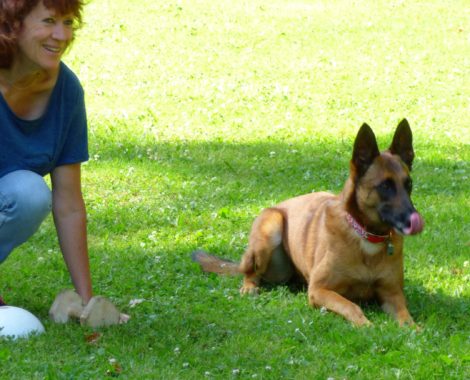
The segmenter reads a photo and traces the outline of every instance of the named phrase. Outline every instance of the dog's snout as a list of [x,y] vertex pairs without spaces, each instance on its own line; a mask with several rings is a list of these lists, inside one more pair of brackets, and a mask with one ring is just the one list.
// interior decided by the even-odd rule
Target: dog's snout
[[400,214],[399,219],[402,223],[408,227],[411,225],[411,217],[416,210],[413,209],[415,208],[408,208],[408,209]]
[[383,204],[379,210],[380,216],[383,222],[388,224],[398,232],[404,235],[411,235],[419,233],[423,230],[424,222],[421,216],[411,204],[403,210],[397,211],[396,207],[390,204]]
[[423,229],[424,225],[424,221],[421,215],[415,210],[410,216],[409,221],[408,227],[404,229],[405,236],[406,235],[412,235],[420,233]]

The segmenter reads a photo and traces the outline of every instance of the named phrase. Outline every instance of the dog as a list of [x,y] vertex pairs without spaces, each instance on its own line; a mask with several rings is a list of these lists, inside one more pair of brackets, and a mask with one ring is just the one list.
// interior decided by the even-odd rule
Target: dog
[[274,284],[284,284],[295,278],[300,278],[306,284],[309,304],[315,307],[325,308],[342,316],[357,326],[372,324],[355,301],[377,300],[385,312],[393,316],[401,326],[415,324],[408,310],[403,290],[403,236],[419,234],[423,229],[425,223],[411,201],[412,183],[410,176],[414,155],[411,130],[407,120],[403,119],[397,126],[392,142],[388,150],[380,152],[373,130],[365,123],[361,126],[355,139],[350,167],[350,174],[340,194],[336,195],[325,192],[312,193],[289,199],[275,206],[263,210],[253,223],[248,246],[239,264],[198,250],[192,253],[192,259],[201,265],[203,271],[231,275],[244,274],[243,285],[239,291],[243,294],[252,294],[258,292],[261,281]]

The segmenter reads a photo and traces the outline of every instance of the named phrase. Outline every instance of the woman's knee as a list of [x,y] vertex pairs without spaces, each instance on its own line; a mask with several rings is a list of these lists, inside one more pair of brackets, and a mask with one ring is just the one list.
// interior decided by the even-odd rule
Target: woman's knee
[[51,192],[48,187],[43,178],[35,173],[27,171],[17,171],[8,174],[0,178],[0,264],[10,254],[12,250],[23,243],[31,236],[35,233],[43,221],[51,210],[52,198]]
[[13,215],[20,218],[24,218],[30,220],[43,220],[51,210],[52,200],[51,191],[41,176],[33,172],[23,170],[10,173],[0,179],[0,195],[3,199],[3,208],[2,212]]

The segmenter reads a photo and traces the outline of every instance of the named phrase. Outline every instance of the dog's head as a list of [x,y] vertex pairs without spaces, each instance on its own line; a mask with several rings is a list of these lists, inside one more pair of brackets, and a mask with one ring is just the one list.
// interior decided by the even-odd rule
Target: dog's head
[[424,224],[421,216],[414,207],[411,200],[412,184],[410,174],[414,157],[412,142],[412,133],[408,123],[406,119],[399,123],[389,149],[380,153],[373,131],[367,124],[363,124],[359,131],[354,144],[353,155],[350,166],[351,176],[354,186],[353,203],[365,225],[373,230],[382,232],[391,228],[403,235],[411,235],[421,232]]

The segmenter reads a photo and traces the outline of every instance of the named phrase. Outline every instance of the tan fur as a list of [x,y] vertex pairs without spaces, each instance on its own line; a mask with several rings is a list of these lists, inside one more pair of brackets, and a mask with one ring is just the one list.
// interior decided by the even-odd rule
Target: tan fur
[[[261,279],[272,283],[285,283],[295,275],[300,276],[308,286],[308,301],[313,306],[326,308],[344,317],[356,325],[366,325],[370,323],[359,306],[353,301],[360,300],[378,299],[384,311],[396,318],[400,325],[414,323],[408,311],[403,290],[403,237],[382,222],[378,212],[380,201],[376,188],[381,181],[388,178],[396,179],[398,183],[407,177],[409,170],[398,155],[385,152],[374,158],[365,172],[359,178],[359,159],[354,156],[351,164],[350,177],[339,195],[324,193],[312,193],[287,200],[274,207],[266,209],[255,219],[250,234],[248,247],[238,267],[214,256],[204,254],[204,260],[195,259],[205,270],[229,274],[243,273],[244,277],[241,293],[257,293]],[[378,233],[390,233],[394,251],[392,255],[387,254],[387,243],[373,244],[364,239],[347,223],[346,212],[357,214],[362,223]],[[222,263],[228,271],[223,272]]]

